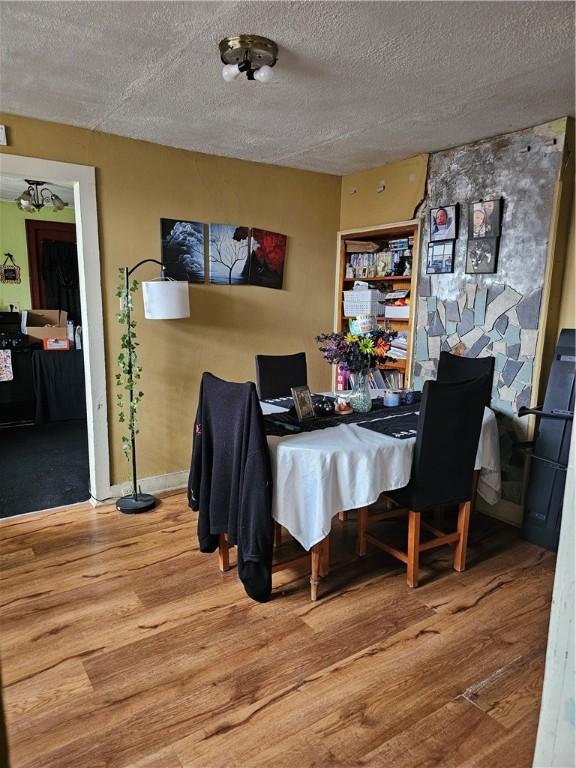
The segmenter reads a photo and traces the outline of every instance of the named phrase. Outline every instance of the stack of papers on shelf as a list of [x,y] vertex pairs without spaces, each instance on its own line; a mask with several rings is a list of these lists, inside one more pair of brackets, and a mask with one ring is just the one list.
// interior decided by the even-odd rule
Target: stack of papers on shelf
[[406,359],[407,355],[407,334],[403,332],[391,341],[391,347],[388,352],[388,356],[394,359]]

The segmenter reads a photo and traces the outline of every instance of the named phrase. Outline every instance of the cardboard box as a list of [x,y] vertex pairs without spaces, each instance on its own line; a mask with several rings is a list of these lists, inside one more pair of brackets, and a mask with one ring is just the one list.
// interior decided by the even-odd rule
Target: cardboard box
[[67,312],[62,310],[40,309],[22,311],[22,332],[33,339],[41,341],[48,338],[61,339],[67,339]]

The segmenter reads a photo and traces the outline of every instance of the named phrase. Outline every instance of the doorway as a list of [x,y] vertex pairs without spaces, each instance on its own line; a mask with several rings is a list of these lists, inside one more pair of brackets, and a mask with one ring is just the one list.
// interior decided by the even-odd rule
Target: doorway
[[62,222],[40,221],[28,218],[25,222],[27,245],[30,288],[32,309],[61,309],[66,311],[68,316],[75,324],[81,325],[81,315],[78,262],[76,243],[76,224]]
[[[77,244],[78,284],[80,299],[80,314],[82,321],[82,355],[85,375],[85,398],[88,453],[89,493],[93,498],[104,499],[110,497],[110,482],[106,383],[98,229],[95,176],[95,168],[2,153],[2,173],[15,177],[37,179],[49,179],[56,184],[69,186],[73,191],[73,203]],[[32,467],[29,481],[33,484],[35,471]],[[59,241],[60,234],[54,240]]]

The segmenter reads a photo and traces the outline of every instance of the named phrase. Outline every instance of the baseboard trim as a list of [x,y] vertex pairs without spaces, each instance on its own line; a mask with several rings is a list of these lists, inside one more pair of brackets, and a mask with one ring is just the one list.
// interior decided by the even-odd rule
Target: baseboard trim
[[[188,481],[189,471],[186,470],[162,475],[145,477],[139,480],[139,485],[143,493],[151,493],[153,494],[168,491],[179,490],[187,487]],[[116,498],[129,494],[131,490],[129,481],[124,483],[111,486],[110,492],[110,496]]]

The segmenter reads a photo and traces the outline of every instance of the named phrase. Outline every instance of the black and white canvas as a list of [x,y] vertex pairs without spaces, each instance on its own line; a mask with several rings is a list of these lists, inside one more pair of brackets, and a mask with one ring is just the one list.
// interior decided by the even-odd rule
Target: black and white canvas
[[204,261],[204,223],[166,219],[161,219],[162,261],[165,267],[165,273],[167,277],[177,280],[187,281],[191,283],[203,283],[205,278]]
[[466,274],[486,274],[495,273],[497,269],[498,243],[499,238],[468,239],[467,245]]
[[223,224],[209,224],[209,283],[232,285],[249,284],[249,271],[248,252],[250,231],[248,227]]

